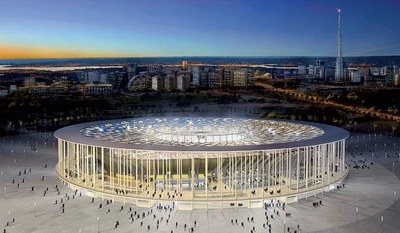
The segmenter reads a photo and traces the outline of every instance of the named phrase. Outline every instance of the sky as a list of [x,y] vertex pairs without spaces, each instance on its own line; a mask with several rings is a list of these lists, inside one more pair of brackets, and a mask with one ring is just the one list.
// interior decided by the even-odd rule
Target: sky
[[336,8],[342,8],[342,27],[344,56],[400,55],[400,0],[222,0],[61,0],[0,0],[0,59],[21,58],[109,57],[186,56],[335,56],[337,39],[337,15]]

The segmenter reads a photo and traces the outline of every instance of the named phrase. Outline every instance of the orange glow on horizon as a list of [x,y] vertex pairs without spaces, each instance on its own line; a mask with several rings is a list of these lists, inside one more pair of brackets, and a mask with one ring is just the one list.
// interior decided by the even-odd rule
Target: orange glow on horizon
[[141,56],[137,54],[122,53],[105,51],[80,50],[72,49],[45,48],[34,46],[15,45],[3,44],[0,43],[0,59],[31,59],[40,58],[84,58],[107,57],[124,57]]

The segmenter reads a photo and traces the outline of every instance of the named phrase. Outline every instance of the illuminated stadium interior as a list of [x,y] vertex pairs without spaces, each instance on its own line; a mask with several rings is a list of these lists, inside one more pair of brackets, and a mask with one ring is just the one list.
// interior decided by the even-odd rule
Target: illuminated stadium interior
[[105,123],[84,128],[80,132],[82,135],[104,141],[119,142],[134,144],[151,144],[175,146],[231,146],[256,145],[291,142],[314,138],[324,134],[323,130],[314,126],[291,122],[281,121],[252,119],[230,118],[198,118],[184,117],[182,118],[159,118],[133,119],[109,123]]

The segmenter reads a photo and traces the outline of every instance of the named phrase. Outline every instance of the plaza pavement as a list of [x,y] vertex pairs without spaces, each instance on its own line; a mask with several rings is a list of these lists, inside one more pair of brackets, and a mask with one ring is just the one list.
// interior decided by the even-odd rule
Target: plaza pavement
[[[157,232],[188,232],[190,227],[194,227],[194,232],[250,232],[255,226],[255,232],[268,232],[268,226],[262,227],[266,222],[264,209],[240,209],[177,211],[158,211],[154,206],[149,216],[131,221],[130,213],[147,214],[150,210],[126,204],[121,211],[121,203],[106,204],[106,200],[96,199],[93,204],[90,197],[75,195],[73,191],[64,186],[57,177],[54,170],[57,160],[57,145],[52,133],[35,133],[26,135],[0,138],[0,232],[16,232],[20,233],[31,232],[57,233],[68,232],[156,232],[156,222],[160,219],[160,227]],[[287,227],[292,232],[381,232],[383,225],[383,232],[400,232],[400,202],[398,197],[400,193],[400,157],[396,154],[400,149],[400,138],[370,134],[354,134],[347,142],[347,157],[350,168],[349,175],[344,188],[305,199],[287,205],[286,211],[291,213],[293,217],[285,217],[285,212],[279,207],[280,216],[275,215],[272,208],[268,209],[268,216],[274,215],[274,219],[268,218],[273,232],[288,232]],[[365,160],[370,169],[353,169],[352,161]],[[66,212],[62,213],[60,199],[63,198]],[[322,200],[322,206],[314,207],[311,203]],[[248,217],[254,217],[254,222],[248,221]],[[115,229],[115,222],[119,220],[119,226]],[[54,189],[57,184],[60,194]],[[30,191],[33,185],[35,191]],[[384,220],[382,225],[381,219],[382,215]],[[360,166],[364,163],[356,162]],[[184,224],[188,228],[184,231]],[[238,219],[238,225],[234,222]],[[240,226],[243,221],[244,227]],[[103,207],[99,208],[100,203]]]

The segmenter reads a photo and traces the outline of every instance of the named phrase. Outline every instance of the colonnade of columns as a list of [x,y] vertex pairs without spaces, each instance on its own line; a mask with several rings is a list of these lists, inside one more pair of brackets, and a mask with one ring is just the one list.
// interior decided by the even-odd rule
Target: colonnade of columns
[[162,151],[150,151],[110,148],[74,143],[59,139],[57,173],[68,182],[95,191],[131,197],[167,200],[242,200],[268,198],[278,196],[290,195],[323,187],[335,182],[346,174],[345,153],[345,139],[330,143],[304,147],[269,150],[211,152]]

